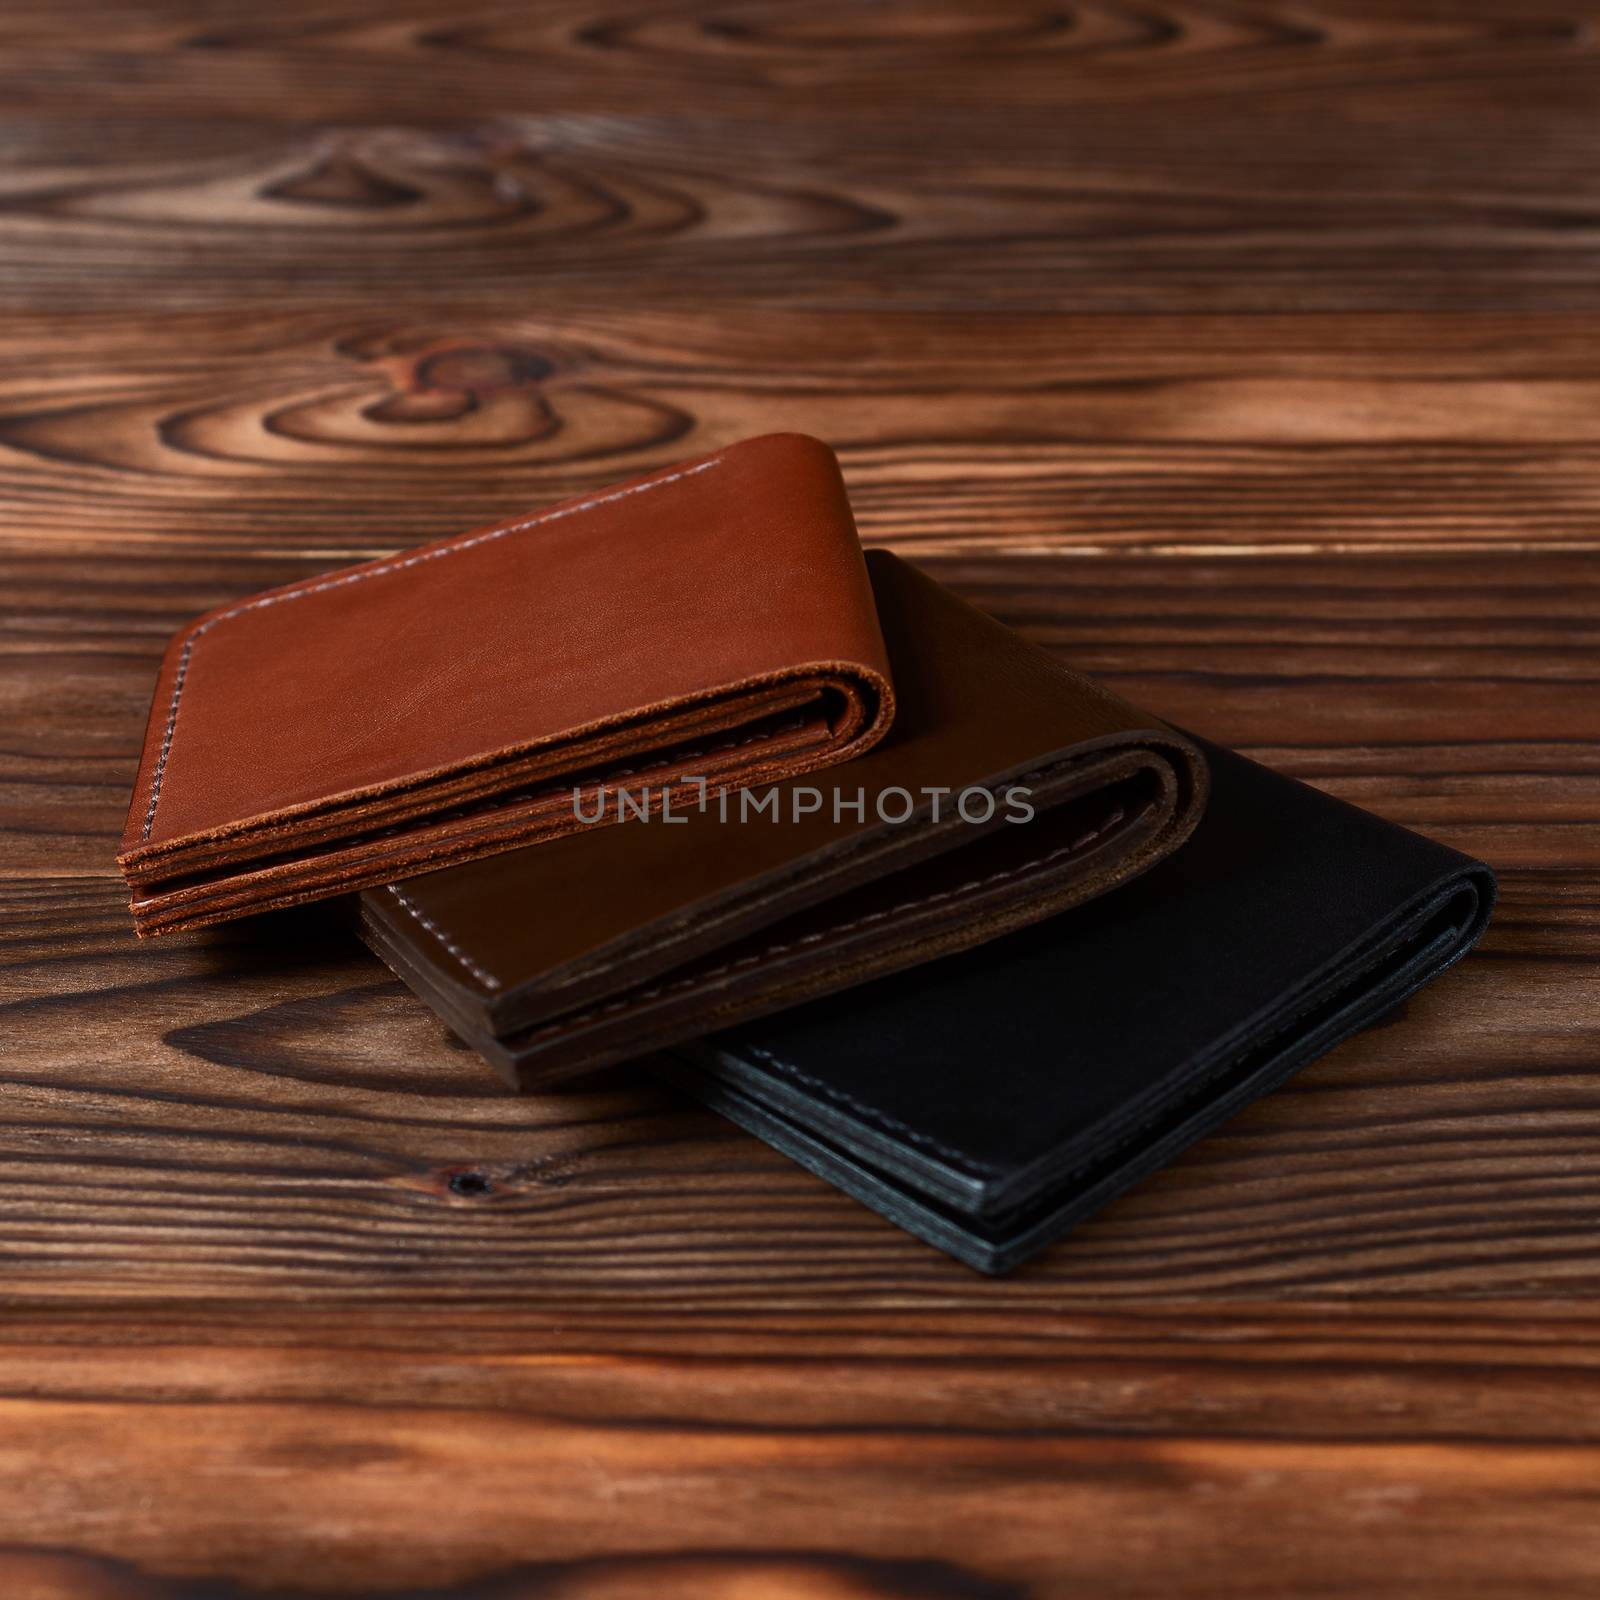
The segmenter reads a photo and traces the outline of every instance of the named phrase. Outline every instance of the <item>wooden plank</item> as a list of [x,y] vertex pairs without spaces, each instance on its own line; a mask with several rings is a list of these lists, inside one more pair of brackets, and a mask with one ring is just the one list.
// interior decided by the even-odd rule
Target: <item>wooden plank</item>
[[1348,316],[1231,318],[817,314],[719,306],[680,313],[569,308],[532,315],[521,305],[375,315],[371,308],[259,318],[193,313],[134,323],[98,316],[0,318],[0,336],[14,357],[0,381],[0,539],[59,548],[237,556],[292,552],[329,565],[458,531],[771,428],[819,432],[841,451],[865,533],[914,554],[1368,552],[1408,549],[1595,548],[1600,490],[1600,339],[1589,317]]
[[[1061,1437],[1043,1429],[1019,1436],[850,1427],[798,1437],[790,1430],[526,1421],[489,1411],[438,1415],[403,1406],[286,1408],[243,1404],[111,1408],[95,1403],[6,1407],[15,1445],[45,1460],[64,1433],[78,1442],[77,1468],[47,1483],[11,1478],[33,1504],[30,1518],[0,1513],[14,1546],[0,1557],[9,1592],[60,1597],[243,1595],[265,1584],[298,1594],[309,1569],[324,1595],[356,1590],[449,1596],[784,1594],[906,1597],[1101,1594],[1275,1595],[1322,1590],[1399,1597],[1585,1592],[1596,1578],[1594,1458],[1584,1446],[1507,1443],[1305,1446],[1302,1442]],[[160,1523],[138,1481],[146,1473],[163,1485]],[[58,1532],[52,1547],[29,1548],[42,1513]],[[250,1573],[249,1585],[218,1587],[214,1574]],[[131,1425],[140,1431],[137,1455],[125,1449]]]
[[781,7],[644,6],[618,16],[574,0],[526,14],[493,1],[328,6],[303,0],[259,12],[96,4],[74,34],[27,6],[0,33],[0,93],[25,140],[9,173],[0,259],[13,303],[120,306],[131,291],[145,307],[458,296],[503,301],[554,288],[602,305],[631,301],[642,280],[656,303],[750,297],[787,304],[1126,310],[1595,307],[1594,48],[1582,21],[1562,6],[1325,0],[1289,9],[1170,0],[1151,10],[1090,6]]
[[719,1329],[661,1327],[654,1349],[608,1348],[604,1330],[576,1354],[526,1355],[546,1319],[487,1310],[423,1314],[410,1334],[358,1307],[313,1319],[257,1306],[181,1326],[157,1307],[38,1319],[8,1329],[0,1349],[0,1408],[9,1447],[0,1459],[0,1574],[11,1594],[155,1600],[270,1592],[367,1592],[489,1597],[776,1594],[927,1597],[1354,1592],[1390,1597],[1586,1592],[1598,1575],[1595,1324],[1522,1302],[1447,1308],[1266,1305],[1049,1320],[1014,1309],[950,1337],[907,1334],[903,1316],[881,1348],[860,1310],[727,1316]]

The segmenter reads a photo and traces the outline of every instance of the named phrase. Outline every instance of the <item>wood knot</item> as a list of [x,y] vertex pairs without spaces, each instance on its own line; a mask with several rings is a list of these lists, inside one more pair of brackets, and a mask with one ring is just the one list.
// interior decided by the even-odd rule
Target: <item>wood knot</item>
[[423,189],[389,176],[351,154],[334,153],[305,169],[265,185],[260,192],[264,198],[345,210],[370,211],[417,205],[424,197]]
[[436,346],[389,368],[397,391],[366,408],[364,414],[369,420],[394,423],[451,422],[480,412],[510,414],[523,419],[521,426],[526,429],[529,406],[535,416],[544,416],[545,401],[539,391],[541,384],[558,370],[554,361],[524,347],[493,343]]
[[461,1169],[450,1174],[446,1186],[452,1195],[465,1199],[482,1199],[491,1197],[495,1191],[495,1186],[490,1174],[472,1169]]
[[467,345],[433,352],[418,360],[415,370],[415,387],[478,394],[492,391],[536,386],[555,371],[554,363],[545,357],[521,348],[501,345]]

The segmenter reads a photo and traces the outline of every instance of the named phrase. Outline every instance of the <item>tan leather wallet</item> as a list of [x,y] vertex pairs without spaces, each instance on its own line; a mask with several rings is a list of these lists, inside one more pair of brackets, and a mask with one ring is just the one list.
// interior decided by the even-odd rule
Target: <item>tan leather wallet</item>
[[826,772],[614,828],[587,828],[535,848],[365,891],[359,898],[361,936],[443,1018],[519,1088],[597,1067],[976,945],[1108,891],[1169,855],[1194,829],[1208,788],[1204,763],[1192,741],[1067,668],[889,553],[870,550],[866,558],[896,680],[895,726],[871,751]]
[[772,434],[510,522],[235,602],[199,618],[173,638],[161,668],[120,859],[139,933],[163,933],[322,897],[554,837],[579,826],[572,793],[624,778],[665,794],[686,767],[714,788],[785,779],[863,753],[882,737],[894,714],[887,659],[846,495],[832,452],[806,436]]

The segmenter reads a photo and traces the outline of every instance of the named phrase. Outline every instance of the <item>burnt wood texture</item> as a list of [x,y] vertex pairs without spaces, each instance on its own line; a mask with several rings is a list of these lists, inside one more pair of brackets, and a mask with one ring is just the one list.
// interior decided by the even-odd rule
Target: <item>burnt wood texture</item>
[[[0,20],[0,1594],[52,1600],[242,1600],[243,1596],[744,1597],[1592,1596],[1600,1580],[1600,12],[1550,0],[750,3],[20,0]],[[345,931],[312,909],[136,946],[114,860],[160,651],[180,622],[258,589],[440,537],[766,430],[794,428],[838,448],[862,530],[1138,704],[1493,863],[1504,897],[1480,953],[1007,1282],[984,1282],[685,1101],[628,1075],[515,1101]]]

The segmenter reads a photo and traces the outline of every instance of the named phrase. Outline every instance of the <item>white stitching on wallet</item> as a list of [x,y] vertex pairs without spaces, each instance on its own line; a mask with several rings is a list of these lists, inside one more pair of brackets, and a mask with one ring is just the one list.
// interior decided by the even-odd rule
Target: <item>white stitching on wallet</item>
[[745,1041],[741,1046],[745,1051],[835,1102],[859,1113],[880,1128],[940,1155],[955,1166],[977,1172],[996,1172],[1001,1170],[991,1163],[978,1161],[962,1151],[942,1142],[935,1137],[914,1128],[900,1119],[780,1058],[771,1051]]
[[721,464],[719,456],[663,476],[564,506],[523,521],[500,527],[426,552],[395,558],[337,577],[245,601],[217,614],[192,630],[181,652],[158,760],[152,778],[151,794],[140,841],[149,841],[172,743],[180,701],[196,641],[214,626],[234,616],[414,566],[651,490],[705,471]]
[[487,988],[496,989],[500,987],[499,981],[447,935],[442,928],[408,898],[397,885],[390,884],[389,890],[394,899],[476,978]]

